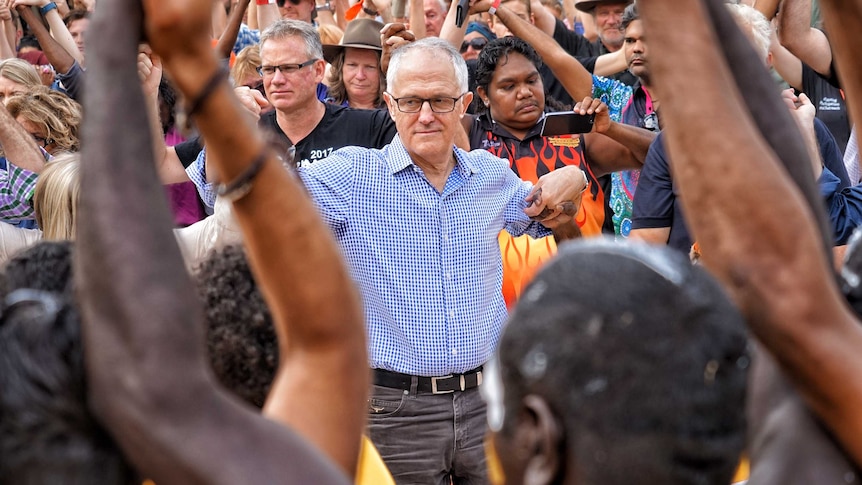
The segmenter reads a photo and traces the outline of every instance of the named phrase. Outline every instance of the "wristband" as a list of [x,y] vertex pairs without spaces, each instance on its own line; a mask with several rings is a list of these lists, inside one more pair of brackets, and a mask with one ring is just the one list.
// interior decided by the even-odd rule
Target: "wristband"
[[48,15],[46,14],[52,10],[58,9],[56,3],[52,1],[39,9],[40,12],[42,16]]
[[496,14],[496,12],[500,5],[501,1],[502,0],[494,0],[494,1],[492,5],[488,10],[488,14],[492,16]]
[[364,5],[363,5],[362,9],[364,13],[369,14],[367,15],[373,16],[375,17],[379,15],[379,12],[368,8]]
[[330,1],[325,1],[327,2],[321,5],[317,5],[314,10],[318,12],[323,11],[333,11]]
[[251,191],[255,177],[259,174],[267,159],[267,153],[265,149],[251,162],[247,169],[228,184],[219,184],[216,191],[218,196],[234,202],[244,197]]
[[276,0],[256,0],[256,4],[259,5],[263,5],[276,4]]

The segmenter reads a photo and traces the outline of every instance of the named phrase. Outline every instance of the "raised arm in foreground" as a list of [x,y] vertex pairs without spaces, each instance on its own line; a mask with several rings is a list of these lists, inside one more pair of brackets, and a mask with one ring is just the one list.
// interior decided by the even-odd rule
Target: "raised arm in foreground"
[[[735,297],[748,318],[753,331],[774,356],[814,410],[858,464],[862,461],[862,418],[856,410],[862,398],[862,386],[855,377],[862,368],[862,358],[856,350],[862,343],[862,331],[836,288],[818,218],[779,163],[806,153],[803,147],[783,154],[757,118],[757,105],[745,105],[719,46],[728,40],[724,32],[721,41],[707,21],[709,10],[717,19],[721,2],[710,0],[687,2],[651,0],[639,3],[654,53],[653,71],[659,93],[674,93],[662,97],[669,152],[673,161],[674,180],[678,184],[690,226],[701,247],[704,261]],[[764,98],[774,127],[785,131],[787,108],[771,106],[778,100],[776,93]],[[696,107],[683,101],[697,91],[707,102]],[[810,175],[810,165],[804,160],[790,167]],[[799,138],[792,127],[788,139]],[[720,163],[732,159],[741,163]],[[689,76],[677,75],[683,69]],[[748,76],[761,75],[753,70]]]
[[[84,321],[87,371],[93,408],[139,471],[160,483],[347,483],[345,475],[295,432],[244,407],[217,387],[210,373],[202,344],[202,317],[171,230],[170,215],[155,171],[145,106],[136,71],[137,44],[141,37],[141,3],[135,0],[105,2],[94,15],[88,88],[99,96],[87,96],[87,118],[84,133],[84,153],[88,162],[82,169],[81,217],[76,257],[78,285]],[[360,387],[365,385],[364,341],[355,299],[334,246],[311,206],[273,158],[268,156],[252,192],[235,207],[248,236],[250,255],[256,270],[267,250],[272,256],[258,275],[282,333],[289,334],[295,357],[287,356],[289,372],[282,372],[277,385],[290,385],[296,367],[316,366],[314,376],[339,388],[341,376],[356,378]],[[148,32],[154,52],[162,53],[180,88],[189,99],[197,98],[218,64],[209,45],[209,5],[207,0],[146,1]],[[200,129],[215,141],[209,146],[216,160],[233,159],[232,167],[220,162],[222,180],[233,180],[264,147],[243,116],[226,83],[220,83],[201,107]],[[293,292],[288,299],[273,289],[274,271],[304,281],[323,295],[308,299],[305,285],[295,291],[289,284],[277,288]],[[320,411],[331,411],[331,403],[308,400],[308,394],[315,395],[313,386],[302,398],[311,410],[299,416],[328,431]],[[345,338],[357,338],[361,351],[351,353],[328,335],[336,330],[328,318],[338,313]],[[333,375],[330,353],[338,351],[362,372],[339,369],[341,375]],[[344,394],[328,399],[361,411],[365,401],[347,388]],[[356,425],[339,429],[341,439],[359,444],[361,418]],[[325,297],[340,304],[316,316],[306,307]],[[191,80],[189,73],[175,66],[183,61],[207,75]],[[263,223],[277,217],[280,228],[261,238]],[[287,253],[303,252],[303,258],[288,259]],[[310,439],[324,441],[319,433]]]

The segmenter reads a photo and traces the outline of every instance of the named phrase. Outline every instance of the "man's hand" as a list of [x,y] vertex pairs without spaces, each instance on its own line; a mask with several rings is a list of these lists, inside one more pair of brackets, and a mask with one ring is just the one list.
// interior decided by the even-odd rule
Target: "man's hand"
[[[210,55],[212,50],[210,45],[212,0],[142,0],[143,7],[145,12],[145,32],[153,52],[161,56],[166,64],[170,66],[174,60],[193,60],[206,53]],[[34,0],[15,0],[19,1],[36,1]]]
[[150,49],[143,45],[137,57],[137,65],[139,77],[141,81],[144,94],[149,98],[157,96],[162,74],[162,64],[160,58],[156,55],[152,54]]
[[55,78],[55,71],[51,65],[41,65],[37,66],[34,66],[40,78],[41,84],[49,88],[53,83]]
[[612,122],[609,115],[609,108],[600,100],[589,97],[585,97],[582,101],[577,103],[573,109],[573,111],[582,115],[595,115],[594,123],[592,132],[604,134],[610,127]]
[[270,104],[260,91],[244,86],[239,86],[234,88],[234,92],[243,107],[247,109],[255,121],[259,120],[261,111],[265,108],[269,108]]
[[12,16],[10,6],[10,0],[0,0],[0,21],[12,21]]
[[541,177],[536,184],[526,200],[531,203],[524,210],[525,214],[532,218],[537,218],[545,227],[553,228],[569,221],[577,212],[580,206],[581,196],[588,186],[586,174],[577,166],[567,166],[553,171]]
[[386,74],[391,56],[392,51],[403,45],[416,40],[415,36],[412,31],[408,30],[406,25],[402,23],[390,23],[385,25],[381,31],[381,41],[382,49],[380,65],[384,75]]
[[469,10],[469,15],[472,15],[484,13],[488,11],[493,3],[492,0],[471,0]]
[[781,96],[782,100],[790,111],[800,130],[804,132],[812,129],[816,112],[816,108],[807,96],[803,93],[798,96],[795,95],[793,89],[788,88],[782,91]]

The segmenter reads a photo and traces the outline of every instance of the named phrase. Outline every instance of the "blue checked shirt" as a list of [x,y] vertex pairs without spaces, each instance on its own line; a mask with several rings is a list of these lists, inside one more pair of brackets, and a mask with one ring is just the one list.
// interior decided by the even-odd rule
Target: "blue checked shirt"
[[456,164],[440,194],[412,161],[397,135],[390,144],[381,150],[352,147],[341,148],[326,159],[301,169],[299,174],[338,241],[363,298],[369,344],[370,367],[416,375],[437,376],[465,372],[485,363],[495,351],[507,314],[502,294],[502,263],[497,235],[504,228],[514,235],[548,236],[551,232],[522,213],[532,184],[520,180],[510,169],[508,163],[480,149],[468,153],[455,148]]

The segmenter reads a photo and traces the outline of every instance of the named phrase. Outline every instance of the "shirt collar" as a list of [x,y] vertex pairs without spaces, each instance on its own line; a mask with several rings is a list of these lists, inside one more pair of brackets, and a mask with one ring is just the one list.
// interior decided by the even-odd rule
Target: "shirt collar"
[[[389,156],[385,157],[390,173],[394,174],[414,165],[413,161],[400,139],[400,135],[396,135],[393,139],[389,147]],[[456,169],[465,177],[475,173],[479,172],[479,168],[472,162],[465,151],[455,147],[454,151],[456,162]]]

